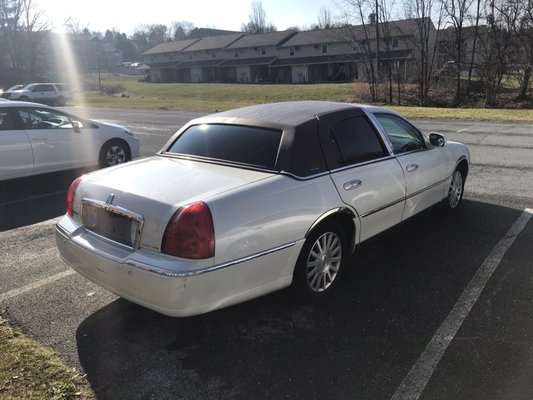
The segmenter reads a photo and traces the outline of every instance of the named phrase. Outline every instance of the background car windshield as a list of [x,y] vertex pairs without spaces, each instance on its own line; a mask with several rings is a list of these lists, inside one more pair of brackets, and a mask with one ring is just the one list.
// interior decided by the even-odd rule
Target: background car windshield
[[203,124],[189,127],[171,146],[168,152],[173,153],[202,157],[264,168],[273,169],[275,166],[282,133],[275,130],[253,127],[233,125],[213,124]]

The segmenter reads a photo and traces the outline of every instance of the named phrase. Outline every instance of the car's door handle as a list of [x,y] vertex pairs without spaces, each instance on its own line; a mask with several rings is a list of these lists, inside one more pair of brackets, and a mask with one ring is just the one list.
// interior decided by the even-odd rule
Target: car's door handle
[[344,183],[343,187],[345,191],[346,190],[351,190],[359,187],[362,183],[362,181],[358,179],[357,179]]
[[407,166],[406,169],[407,172],[413,172],[417,170],[419,166],[420,165],[415,164],[411,164]]

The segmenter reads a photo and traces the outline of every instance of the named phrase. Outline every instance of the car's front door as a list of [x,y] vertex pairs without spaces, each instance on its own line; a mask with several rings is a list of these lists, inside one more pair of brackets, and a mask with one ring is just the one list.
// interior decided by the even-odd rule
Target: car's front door
[[381,138],[367,118],[360,112],[359,115],[351,115],[334,122],[321,132],[321,140],[327,154],[327,160],[331,173],[331,177],[343,201],[354,209],[358,214],[361,226],[358,239],[362,241],[383,231],[388,228],[401,222],[405,196],[405,182],[403,173],[397,161],[391,156]]
[[84,142],[85,139],[81,133],[76,133],[72,121],[68,115],[49,108],[29,107],[25,107],[18,110],[20,117],[24,122],[26,131],[30,139],[33,150],[35,170],[40,172],[67,169],[90,164],[93,156],[92,151],[93,147]]
[[446,167],[445,159],[441,147],[434,147],[428,144],[420,131],[404,119],[396,115],[388,113],[373,113],[390,141],[395,155],[404,172],[406,181],[406,201],[403,219],[408,218],[441,200],[449,178],[449,172]]
[[33,156],[30,141],[24,129],[21,127],[12,111],[11,106],[0,110],[0,179],[7,179],[27,175],[33,171]]

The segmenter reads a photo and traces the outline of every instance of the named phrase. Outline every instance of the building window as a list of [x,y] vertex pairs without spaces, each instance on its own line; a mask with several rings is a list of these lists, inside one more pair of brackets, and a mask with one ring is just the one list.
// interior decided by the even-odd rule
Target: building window
[[239,57],[239,54],[237,50],[235,50],[234,55],[235,57]]
[[267,48],[263,47],[261,49],[261,55],[265,55],[266,53],[266,49]]
[[324,54],[328,52],[327,44],[322,44],[321,48],[321,52]]
[[212,55],[212,57],[215,58],[216,56],[216,54],[213,50]]
[[392,41],[392,47],[394,48],[398,48],[399,42],[398,44],[398,40],[397,38],[393,38]]
[[295,54],[295,49],[294,47],[290,47],[289,51],[289,55],[292,56],[296,55]]

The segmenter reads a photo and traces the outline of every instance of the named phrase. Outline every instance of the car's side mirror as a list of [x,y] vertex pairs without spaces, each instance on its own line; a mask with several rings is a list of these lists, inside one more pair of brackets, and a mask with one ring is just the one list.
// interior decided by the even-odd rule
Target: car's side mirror
[[81,133],[80,125],[82,125],[78,122],[80,121],[72,121],[72,124],[74,132],[79,134],[80,133]]
[[439,147],[443,147],[445,146],[447,142],[445,137],[443,135],[436,133],[430,133],[429,138],[430,143],[434,146]]

